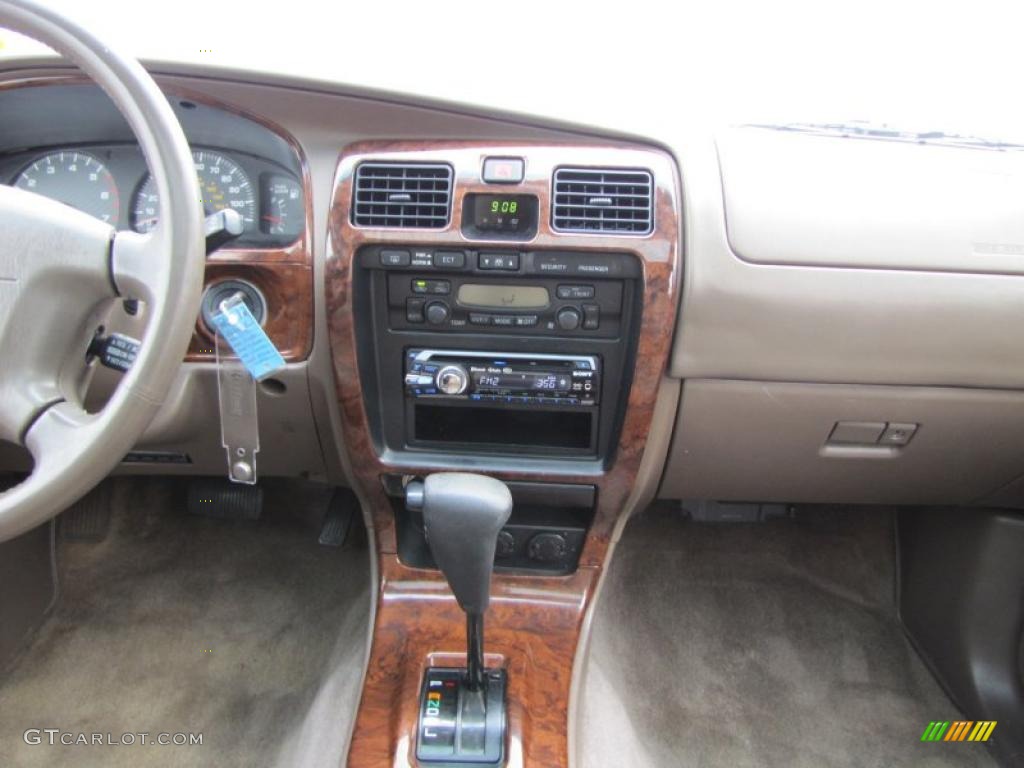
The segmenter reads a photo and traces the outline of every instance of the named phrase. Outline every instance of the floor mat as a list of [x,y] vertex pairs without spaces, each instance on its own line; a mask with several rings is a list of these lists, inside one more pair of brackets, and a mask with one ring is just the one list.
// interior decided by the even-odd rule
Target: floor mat
[[959,720],[959,714],[909,646],[895,618],[892,515],[880,510],[807,509],[794,518],[757,524],[699,524],[686,521],[677,508],[659,504],[631,521],[615,554],[596,614],[581,704],[580,754],[582,766],[691,766],[731,768],[846,768],[854,766],[995,766],[983,744],[921,743],[920,737],[930,720]]
[[[102,543],[62,542],[59,551],[62,594],[59,605],[32,644],[0,681],[0,766],[295,766],[340,764],[360,685],[369,613],[369,567],[366,544],[345,549],[318,546],[316,521],[302,519],[306,500],[289,485],[285,493],[269,491],[262,521],[238,522],[186,515],[182,483],[168,480],[118,480],[114,488],[111,533]],[[80,734],[123,741],[123,734],[133,734],[134,745],[65,745],[25,742],[24,732],[28,729],[60,729],[67,741]],[[202,745],[151,745],[160,734],[202,734]],[[141,746],[141,733],[147,733],[147,746]]]

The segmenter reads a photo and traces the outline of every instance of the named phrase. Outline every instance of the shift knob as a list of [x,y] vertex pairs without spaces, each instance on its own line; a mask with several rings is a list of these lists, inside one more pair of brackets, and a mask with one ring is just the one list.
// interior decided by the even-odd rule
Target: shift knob
[[491,477],[467,473],[436,473],[427,476],[423,484],[416,481],[409,483],[406,489],[406,504],[413,509],[422,509],[427,540],[436,563],[445,576],[461,608],[468,614],[482,615],[488,608],[491,576],[498,534],[509,518],[513,504],[510,491],[504,483]]

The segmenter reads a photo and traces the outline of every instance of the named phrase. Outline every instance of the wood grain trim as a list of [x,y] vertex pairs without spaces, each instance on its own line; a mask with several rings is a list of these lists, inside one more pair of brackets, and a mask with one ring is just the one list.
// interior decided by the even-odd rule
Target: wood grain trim
[[[414,766],[412,753],[419,679],[430,653],[462,653],[464,621],[439,573],[409,568],[398,561],[393,513],[379,478],[385,473],[424,474],[446,467],[427,459],[417,468],[388,466],[374,450],[360,383],[352,301],[354,254],[364,243],[404,243],[458,246],[468,243],[459,230],[463,193],[497,189],[478,180],[484,156],[509,155],[527,158],[524,184],[500,190],[538,195],[541,214],[537,236],[521,248],[632,252],[643,266],[643,312],[631,390],[614,464],[602,474],[493,472],[502,479],[591,483],[598,487],[596,514],[576,574],[555,579],[496,574],[493,586],[494,599],[488,616],[485,645],[509,670],[510,725],[508,765],[513,768],[568,765],[568,710],[572,668],[582,622],[608,551],[611,534],[635,482],[652,418],[659,383],[667,364],[679,298],[681,265],[678,181],[673,160],[661,151],[610,146],[456,142],[426,143],[404,142],[366,142],[346,148],[339,161],[330,216],[326,279],[329,334],[344,437],[354,477],[368,504],[377,547],[380,587],[369,665],[348,759],[349,766]],[[550,226],[550,177],[557,166],[647,168],[655,178],[655,230],[645,237],[555,233]],[[451,226],[438,232],[353,227],[349,216],[354,170],[360,161],[447,162],[456,170]]]
[[[256,286],[264,295],[268,308],[268,315],[264,323],[264,329],[287,362],[306,360],[311,350],[313,339],[313,271],[311,267],[300,264],[267,263],[255,264],[237,264],[229,263],[208,263],[205,272],[206,285],[210,286],[229,278],[245,280]],[[214,335],[200,317],[186,357],[187,361],[214,361]]]
[[[566,727],[572,665],[583,612],[595,586],[598,568],[585,567],[565,579],[503,576],[495,580],[485,626],[486,664],[505,668],[508,672],[509,738],[506,748],[509,766],[567,766]],[[407,568],[392,554],[380,559],[381,588],[372,651],[347,765],[352,766],[414,766],[418,692],[426,666],[465,666],[465,618],[443,580],[435,573]]]
[[[180,87],[162,88],[168,97],[190,101],[237,115],[261,125],[286,142],[295,153],[300,165],[306,215],[305,225],[300,236],[291,245],[268,248],[224,248],[207,257],[206,285],[229,276],[250,281],[264,292],[270,306],[270,317],[267,324],[268,333],[288,362],[297,362],[307,358],[312,347],[314,327],[314,298],[312,281],[313,253],[313,206],[310,173],[305,155],[296,139],[282,127],[258,115]],[[82,74],[61,74],[18,79],[0,83],[0,90],[18,88],[93,84]],[[212,339],[201,318],[198,318],[185,360],[189,362],[203,362],[213,360]]]

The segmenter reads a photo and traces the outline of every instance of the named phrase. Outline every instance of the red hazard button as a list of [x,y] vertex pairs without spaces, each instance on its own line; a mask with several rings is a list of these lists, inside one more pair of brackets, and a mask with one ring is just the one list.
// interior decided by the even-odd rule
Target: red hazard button
[[525,165],[523,158],[503,158],[489,157],[484,160],[482,175],[483,181],[489,183],[502,183],[509,184],[523,182]]

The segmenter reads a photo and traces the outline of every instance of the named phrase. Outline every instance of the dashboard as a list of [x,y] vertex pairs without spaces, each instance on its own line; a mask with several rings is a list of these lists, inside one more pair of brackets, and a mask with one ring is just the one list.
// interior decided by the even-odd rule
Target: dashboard
[[[1012,450],[1022,424],[1017,329],[1024,321],[1024,295],[1014,248],[1020,235],[1007,217],[1023,174],[1019,157],[958,149],[888,145],[742,128],[705,133],[672,126],[644,140],[607,131],[323,83],[162,64],[155,71],[207,177],[208,205],[235,205],[249,220],[245,237],[208,257],[207,286],[237,279],[252,284],[266,303],[265,328],[290,365],[261,391],[261,464],[266,472],[353,484],[356,470],[385,475],[461,463],[587,486],[643,453],[638,490],[649,497],[784,501],[919,502],[1024,501],[1024,484]],[[78,152],[87,178],[84,194],[121,228],[147,227],[146,168],[126,127],[106,98],[68,69],[51,65],[15,65],[0,74],[0,183],[58,183]],[[600,358],[600,402],[542,403],[564,427],[557,437],[529,427],[521,409],[511,418],[494,411],[447,426],[435,420],[444,404],[434,393],[406,391],[404,359],[394,349],[464,353],[482,351]],[[211,334],[199,318],[175,393],[138,448],[166,460],[159,472],[222,473]],[[650,173],[654,189],[672,188],[646,219],[621,221],[618,233],[574,232],[555,211],[560,174],[583,168]],[[352,187],[363,164],[412,165],[451,175],[451,196],[440,204],[440,224],[397,227],[377,200],[364,210]],[[553,368],[482,365],[464,357],[456,363],[470,375],[471,396],[573,400]],[[919,425],[906,446],[829,444],[838,422]],[[620,263],[620,275],[567,279],[537,266],[560,253]],[[878,212],[884,185],[899,189],[903,228]],[[979,204],[946,205],[937,230],[925,202],[963,198],[968,189]],[[645,354],[647,340],[671,340],[663,359]],[[941,186],[916,173],[922,162],[944,171]],[[800,229],[798,212],[813,207],[817,227]],[[652,417],[646,431],[628,417],[635,406]],[[412,261],[427,250],[453,263]],[[655,317],[647,296],[670,297]],[[154,471],[153,466],[127,462],[120,472]],[[584,326],[598,304],[598,328]],[[511,388],[516,377],[539,387]],[[648,396],[635,403],[638,381]],[[59,183],[58,195],[80,194]]]

